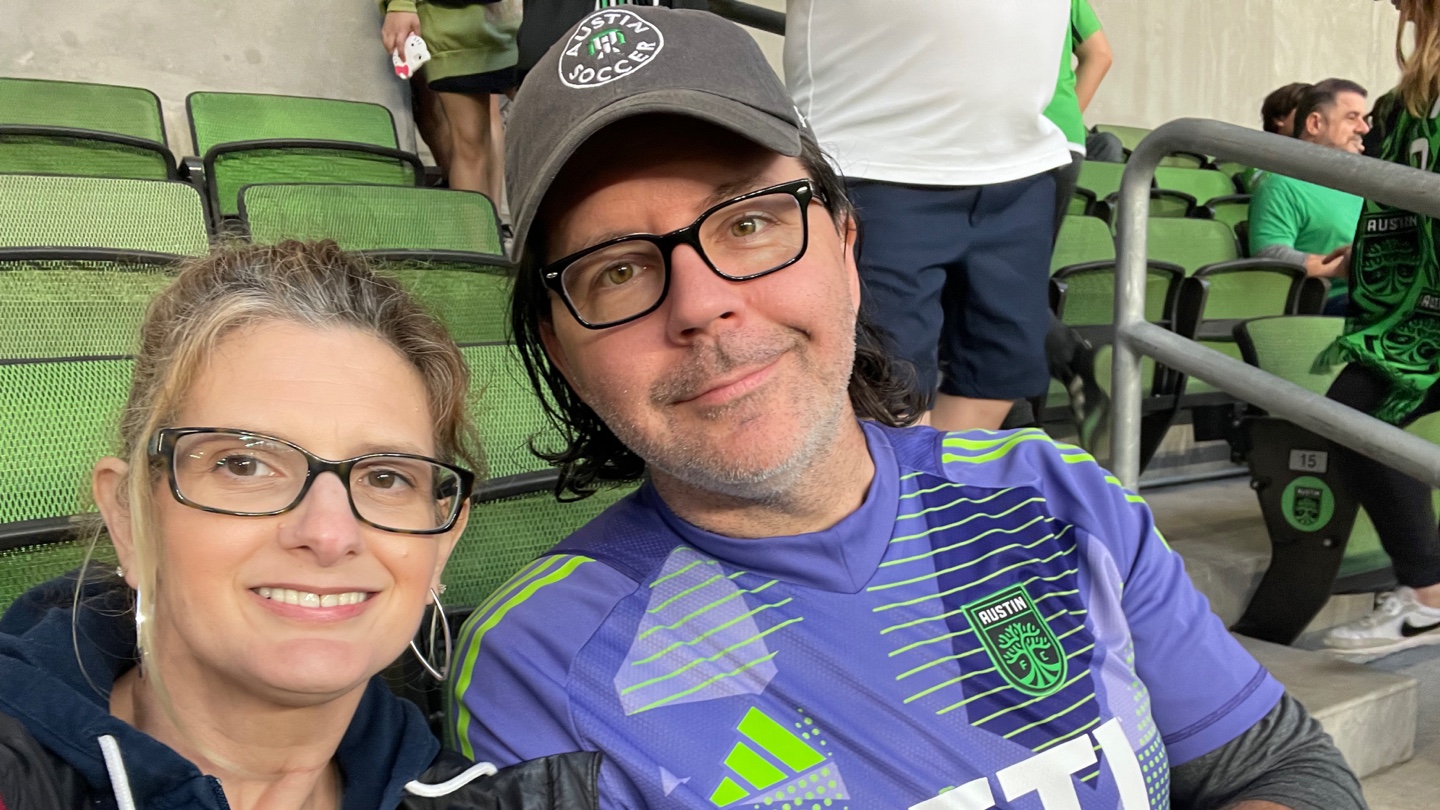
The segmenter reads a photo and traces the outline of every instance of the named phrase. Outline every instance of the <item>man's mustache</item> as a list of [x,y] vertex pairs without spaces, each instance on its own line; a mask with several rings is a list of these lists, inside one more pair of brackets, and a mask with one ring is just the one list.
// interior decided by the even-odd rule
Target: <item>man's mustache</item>
[[799,336],[792,333],[778,333],[771,336],[739,336],[697,345],[680,368],[651,387],[650,397],[652,404],[663,405],[695,398],[713,387],[715,380],[728,374],[739,368],[764,366],[799,344]]

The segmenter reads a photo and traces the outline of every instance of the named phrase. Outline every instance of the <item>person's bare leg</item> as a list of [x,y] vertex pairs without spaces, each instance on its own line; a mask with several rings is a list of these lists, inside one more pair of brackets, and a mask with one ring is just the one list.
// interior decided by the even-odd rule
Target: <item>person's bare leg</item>
[[1432,585],[1414,589],[1417,600],[1428,607],[1440,608],[1440,584]]
[[436,93],[429,87],[422,75],[411,80],[414,117],[420,136],[430,150],[442,174],[448,177],[452,149],[449,125]]
[[495,194],[490,196],[498,211],[505,212],[508,222],[508,206],[504,198],[504,126],[499,107],[500,96],[496,94],[490,97],[490,168],[495,188]]
[[491,108],[489,94],[467,94],[440,92],[439,96],[451,135],[452,152],[449,182],[451,188],[483,192],[495,200],[498,193],[498,176],[495,172],[493,162],[490,158],[490,128]]
[[1014,404],[1011,400],[978,399],[937,393],[934,406],[927,416],[930,425],[944,431],[975,429],[983,429],[994,430],[1000,427]]

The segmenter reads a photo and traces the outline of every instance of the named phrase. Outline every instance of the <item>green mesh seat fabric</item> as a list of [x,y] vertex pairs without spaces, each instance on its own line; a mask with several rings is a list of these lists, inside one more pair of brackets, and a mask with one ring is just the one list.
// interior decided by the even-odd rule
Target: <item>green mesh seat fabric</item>
[[1125,164],[1086,160],[1082,164],[1077,180],[1077,187],[1093,192],[1098,199],[1104,199],[1119,192]]
[[[387,108],[377,104],[314,98],[258,94],[197,92],[186,98],[196,152],[204,156],[208,183],[218,216],[238,215],[238,193],[244,186],[261,183],[356,183],[390,185],[418,185],[424,170],[414,156],[398,152],[393,120]],[[284,145],[285,141],[331,142],[332,147],[317,143]]]
[[430,250],[461,251],[500,255],[503,251],[496,209],[485,195],[475,192],[410,187],[333,184],[267,184],[246,187],[241,193],[240,217],[253,242],[271,244],[290,238],[303,240],[332,239],[346,250]]
[[97,459],[115,451],[117,420],[130,386],[132,362],[128,359],[0,361],[0,525],[25,521],[58,520],[90,511],[90,470]]
[[1149,259],[1178,265],[1191,273],[1206,265],[1233,260],[1239,257],[1239,246],[1233,230],[1221,222],[1211,220],[1168,218],[1152,219],[1147,224],[1147,254]]
[[462,346],[461,351],[471,371],[472,416],[478,430],[485,455],[489,479],[551,469],[549,465],[534,455],[530,449],[532,438],[540,449],[558,449],[559,436],[546,418],[540,401],[536,396],[513,345],[505,343]]
[[1230,176],[1216,170],[1196,168],[1160,167],[1155,172],[1155,183],[1157,188],[1182,192],[1193,197],[1199,204],[1203,205],[1213,198],[1233,195],[1237,192]]
[[183,255],[204,255],[209,247],[202,200],[195,188],[185,183],[103,178],[8,175],[0,174],[0,247],[71,247],[145,251]]
[[159,99],[146,89],[100,84],[0,77],[0,172],[77,175],[142,179],[174,179],[174,161],[167,148]]
[[1215,165],[1215,169],[1225,174],[1234,180],[1237,176],[1241,176],[1252,170],[1249,166],[1233,161],[1218,161]]
[[1078,193],[1072,195],[1067,204],[1065,215],[1070,216],[1084,216],[1088,214],[1092,203],[1090,199]]
[[520,496],[472,505],[468,523],[445,568],[443,577],[446,587],[445,601],[447,606],[476,607],[527,564],[588,522],[610,505],[631,491],[633,487],[598,490],[593,496],[577,502],[559,503],[550,489]]
[[174,265],[116,258],[54,258],[10,259],[0,250],[0,361],[25,358],[56,358],[135,354],[141,325],[148,303],[174,279]]
[[1112,134],[1119,138],[1126,151],[1133,151],[1152,130],[1140,127],[1104,124],[1094,126],[1095,131]]
[[[1082,266],[1060,271],[1053,277],[1065,286],[1061,316],[1066,324],[1073,326],[1108,326],[1114,324],[1115,267],[1113,263],[1102,266]],[[1154,323],[1167,322],[1170,316],[1166,306],[1172,301],[1174,286],[1179,280],[1178,268],[1147,267],[1145,315],[1146,320]]]
[[1188,153],[1177,153],[1161,158],[1158,164],[1159,167],[1171,167],[1193,169],[1202,168],[1206,162],[1204,156]]
[[[26,545],[13,548],[0,548],[0,613],[4,612],[12,602],[30,588],[76,569],[84,563],[91,543],[83,537],[38,545]],[[89,561],[90,568],[114,568],[117,563],[113,547],[102,537],[94,546],[94,552]],[[76,535],[84,535],[84,531],[77,528]]]
[[1114,260],[1116,256],[1114,237],[1105,222],[1097,218],[1067,215],[1064,220],[1057,236],[1051,263],[1052,272],[1067,266],[1092,262]]
[[186,98],[196,152],[203,154],[216,145],[238,141],[282,138],[329,140],[360,143],[391,148],[398,146],[392,115],[386,107],[373,103],[279,95],[212,92],[194,92]]
[[375,269],[398,279],[428,312],[447,327],[453,339],[460,344],[503,342],[509,340],[508,313],[513,276],[509,268],[480,262],[467,262],[457,258],[429,259],[423,257],[403,258],[371,259]]
[[1289,315],[1251,319],[1240,325],[1236,334],[1245,361],[1267,372],[1321,395],[1325,393],[1343,366],[1337,365],[1325,372],[1317,373],[1312,369],[1316,357],[1342,333],[1344,319],[1339,317],[1300,315]]

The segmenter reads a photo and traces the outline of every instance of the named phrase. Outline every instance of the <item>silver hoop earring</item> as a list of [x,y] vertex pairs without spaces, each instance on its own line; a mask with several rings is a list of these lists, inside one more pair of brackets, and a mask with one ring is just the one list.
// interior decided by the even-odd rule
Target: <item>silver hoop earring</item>
[[435,649],[437,626],[443,635],[444,647],[444,662],[438,669],[420,650],[412,637],[410,648],[424,670],[437,681],[444,682],[447,676],[452,662],[452,638],[438,594],[434,588],[429,590],[434,603],[431,614],[428,644],[429,654],[433,656]]

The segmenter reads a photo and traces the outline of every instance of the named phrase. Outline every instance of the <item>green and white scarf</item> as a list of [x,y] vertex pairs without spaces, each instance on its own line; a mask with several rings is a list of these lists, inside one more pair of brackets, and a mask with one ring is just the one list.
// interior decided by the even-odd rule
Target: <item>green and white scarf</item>
[[[1434,238],[1434,219],[1368,200],[1362,210],[1353,250],[1350,283],[1351,304],[1343,335],[1316,359],[1315,370],[1322,373],[1340,362],[1359,362],[1380,372],[1390,382],[1390,390],[1373,415],[1390,423],[1399,423],[1422,403],[1429,389],[1440,380],[1440,266]],[[1425,170],[1435,170],[1440,151],[1440,133],[1435,114],[1440,111],[1439,104],[1428,118],[1418,119],[1410,115],[1393,91],[1376,102],[1374,122],[1384,127],[1385,137],[1379,158]]]

